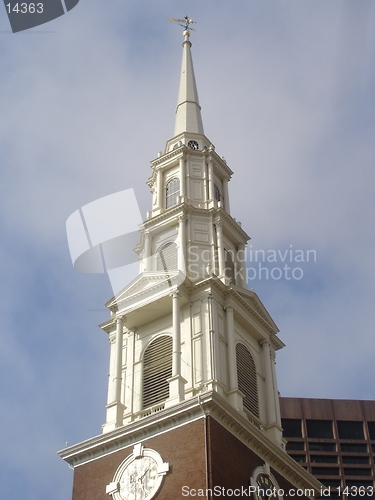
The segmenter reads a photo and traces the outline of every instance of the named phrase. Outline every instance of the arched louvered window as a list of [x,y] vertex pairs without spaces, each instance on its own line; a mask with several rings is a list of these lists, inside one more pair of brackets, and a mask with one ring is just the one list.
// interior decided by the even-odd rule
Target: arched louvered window
[[232,283],[235,284],[235,268],[231,253],[231,252],[225,249],[224,248],[225,254],[225,273],[228,278],[230,278]]
[[172,337],[164,335],[151,342],[145,350],[143,364],[143,409],[156,405],[166,400],[169,396],[169,384],[166,380],[172,376]]
[[258,388],[257,390],[257,377],[255,364],[252,356],[248,349],[243,344],[239,343],[236,347],[237,374],[238,382],[238,389],[244,394],[243,405],[245,409],[246,409],[259,418]]
[[162,246],[162,248],[158,251],[157,258],[157,271],[162,271],[166,272],[173,271],[178,269],[178,265],[177,258],[178,260],[177,245],[173,242],[169,242]]
[[173,178],[167,183],[166,188],[166,207],[167,209],[177,204],[177,198],[180,194],[180,182],[178,178]]

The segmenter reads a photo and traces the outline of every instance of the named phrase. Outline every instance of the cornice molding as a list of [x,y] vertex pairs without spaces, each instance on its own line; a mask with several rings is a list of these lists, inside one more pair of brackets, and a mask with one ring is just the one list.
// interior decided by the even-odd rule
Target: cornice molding
[[73,467],[77,467],[111,454],[134,444],[164,433],[209,415],[213,418],[250,449],[256,453],[276,471],[281,474],[296,487],[302,489],[314,489],[319,493],[321,483],[296,462],[278,445],[270,441],[264,433],[256,427],[241,413],[233,408],[221,397],[215,392],[209,391],[176,405],[165,409],[110,432],[87,440],[59,451],[58,455]]
[[178,159],[179,157],[184,155],[186,149],[187,151],[188,147],[184,145],[182,145],[177,148],[166,153],[165,153],[159,157],[151,161],[152,168],[154,169],[158,169],[163,163],[168,162],[172,159]]

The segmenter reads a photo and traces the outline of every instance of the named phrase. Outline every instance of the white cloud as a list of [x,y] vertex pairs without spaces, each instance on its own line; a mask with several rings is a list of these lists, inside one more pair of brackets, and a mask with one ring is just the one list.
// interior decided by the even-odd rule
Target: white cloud
[[[11,448],[8,462],[2,457],[3,469],[11,479],[21,469],[20,493],[26,500],[51,498],[51,483],[58,482],[62,500],[70,495],[71,479],[58,459],[50,466],[51,454],[60,447],[99,433],[104,414],[107,355],[106,339],[95,325],[107,317],[102,304],[110,297],[110,286],[103,276],[76,274],[70,262],[64,226],[69,215],[84,204],[120,190],[134,187],[144,215],[152,200],[145,182],[150,174],[149,164],[173,133],[182,37],[177,26],[167,23],[168,16],[179,16],[174,2],[113,2],[111,9],[98,0],[92,0],[89,7],[83,0],[73,11],[48,25],[51,34],[2,35],[0,99],[3,116],[0,126],[0,215],[2,251],[1,284],[3,323],[1,339],[2,378],[14,382],[3,385],[7,445]],[[307,267],[302,282],[258,282],[253,285],[281,330],[280,336],[288,345],[278,356],[279,390],[285,395],[355,398],[375,398],[372,368],[375,348],[372,339],[374,282],[374,194],[374,122],[373,101],[375,37],[374,2],[333,1],[329,2],[232,2],[216,1],[197,4],[185,1],[181,4],[197,22],[197,32],[192,36],[194,61],[206,134],[236,174],[230,184],[232,213],[252,237],[253,248],[316,248],[318,263]],[[49,469],[51,479],[41,480],[41,471]],[[1,485],[8,497],[14,483]]]

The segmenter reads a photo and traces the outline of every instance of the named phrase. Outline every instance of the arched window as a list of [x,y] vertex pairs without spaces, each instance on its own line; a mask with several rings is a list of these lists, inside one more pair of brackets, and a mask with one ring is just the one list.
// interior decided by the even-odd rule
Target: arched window
[[248,349],[243,344],[239,343],[236,347],[237,376],[238,382],[238,389],[244,394],[243,405],[245,409],[246,409],[259,418],[258,388],[257,390],[257,377],[255,364],[252,356]]
[[169,396],[169,384],[166,380],[172,376],[172,337],[164,335],[151,342],[145,350],[143,362],[143,409],[156,405],[166,400]]
[[174,178],[169,181],[168,182],[166,186],[166,207],[167,209],[177,204],[177,198],[180,194],[180,182],[178,178]]
[[157,271],[165,271],[163,272],[173,271],[178,269],[177,255],[177,245],[173,242],[169,242],[162,246],[157,255]]
[[214,187],[214,197],[218,202],[221,201],[222,198],[219,187],[215,184]]

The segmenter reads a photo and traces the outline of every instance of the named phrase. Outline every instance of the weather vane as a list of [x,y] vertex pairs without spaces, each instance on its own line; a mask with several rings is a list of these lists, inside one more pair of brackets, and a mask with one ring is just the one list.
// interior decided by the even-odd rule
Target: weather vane
[[170,22],[176,22],[186,30],[190,30],[188,29],[195,31],[194,29],[189,26],[192,24],[196,24],[196,22],[191,19],[186,15],[183,19],[168,18]]

